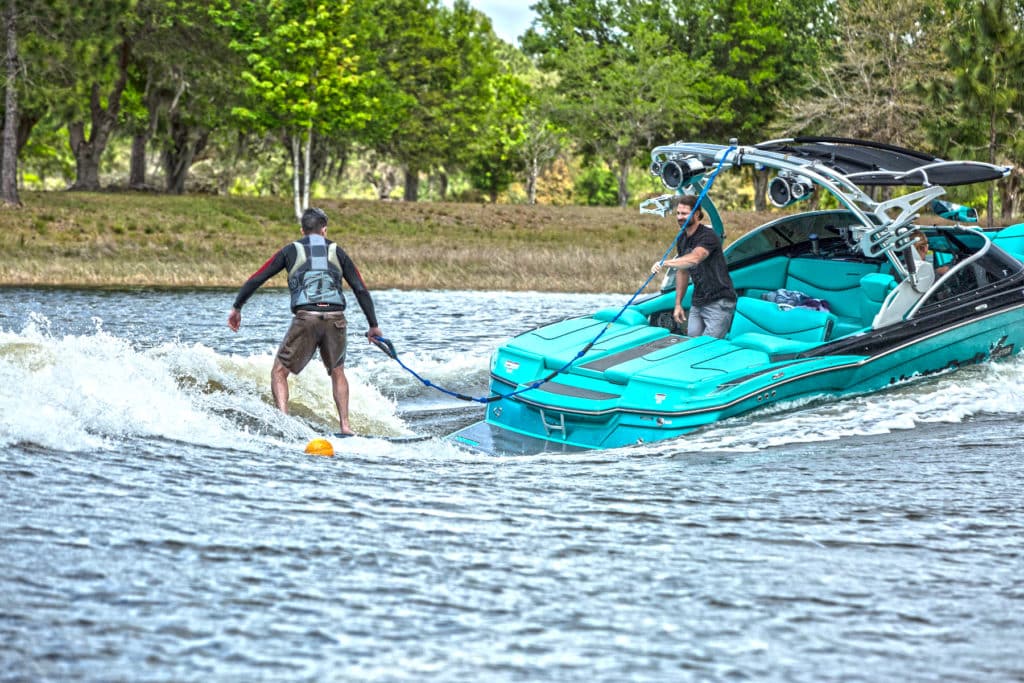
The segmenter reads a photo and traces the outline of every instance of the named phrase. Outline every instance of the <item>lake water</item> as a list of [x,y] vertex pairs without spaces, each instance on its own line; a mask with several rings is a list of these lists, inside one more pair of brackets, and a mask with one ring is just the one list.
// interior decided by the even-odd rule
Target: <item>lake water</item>
[[[234,291],[104,292],[3,288],[0,307],[0,681],[808,681],[1024,681],[1024,357],[915,382],[886,393],[736,419],[676,441],[583,454],[497,457],[464,451],[441,438],[406,444],[355,438],[331,459],[304,455],[306,441],[337,426],[327,378],[316,360],[292,385],[292,416],[282,416],[271,407],[268,378],[274,350],[288,322],[286,293],[261,290],[245,308],[242,331],[233,335],[224,324]],[[383,291],[374,294],[382,326],[408,365],[437,384],[474,396],[486,395],[489,353],[507,337],[552,319],[624,303],[624,296]],[[483,408],[425,387],[361,338],[366,323],[356,308],[348,363],[354,428],[361,433],[442,435],[480,418]]]

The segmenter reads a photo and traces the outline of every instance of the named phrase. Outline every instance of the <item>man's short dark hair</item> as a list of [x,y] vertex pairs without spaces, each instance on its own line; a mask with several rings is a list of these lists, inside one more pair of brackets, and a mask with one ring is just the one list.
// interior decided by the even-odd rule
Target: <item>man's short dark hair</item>
[[683,204],[691,207],[691,213],[697,213],[698,211],[703,215],[703,209],[698,206],[698,196],[693,194],[683,194],[685,195],[677,196],[674,208],[678,207],[678,205]]
[[311,207],[306,209],[302,215],[300,222],[303,233],[307,234],[319,231],[327,225],[328,221],[326,213],[320,209],[315,207]]

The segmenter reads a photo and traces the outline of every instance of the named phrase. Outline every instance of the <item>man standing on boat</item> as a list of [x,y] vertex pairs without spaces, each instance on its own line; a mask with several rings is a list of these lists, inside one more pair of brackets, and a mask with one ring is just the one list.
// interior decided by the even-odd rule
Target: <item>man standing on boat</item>
[[[680,196],[676,209],[676,217],[680,228],[686,227],[677,241],[677,257],[653,264],[652,272],[657,273],[663,265],[676,268],[675,304],[673,318],[680,326],[687,322],[687,335],[693,337],[702,335],[722,338],[729,332],[735,312],[737,297],[723,253],[722,242],[711,227],[701,222],[704,218],[704,212],[697,205],[697,197],[691,194]],[[694,288],[689,320],[683,308],[682,301],[691,278]]]
[[321,209],[310,207],[301,216],[302,239],[283,247],[243,284],[236,297],[227,321],[229,328],[237,332],[241,323],[241,308],[256,290],[271,277],[287,269],[293,320],[277,352],[271,373],[271,389],[277,408],[288,413],[288,376],[302,371],[317,350],[332,382],[333,397],[338,411],[341,435],[352,435],[348,414],[349,388],[344,369],[347,340],[347,324],[344,312],[346,304],[342,289],[342,279],[349,284],[368,322],[369,329],[366,335],[371,341],[383,336],[378,324],[371,296],[359,272],[349,257],[337,244],[326,239],[327,216]]

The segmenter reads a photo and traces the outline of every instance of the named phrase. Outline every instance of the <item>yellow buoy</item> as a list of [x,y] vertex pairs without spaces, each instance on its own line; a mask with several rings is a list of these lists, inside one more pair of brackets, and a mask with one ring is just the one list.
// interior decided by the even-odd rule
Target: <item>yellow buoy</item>
[[318,438],[310,441],[305,448],[305,453],[313,455],[330,457],[334,455],[334,450],[332,444],[326,439]]

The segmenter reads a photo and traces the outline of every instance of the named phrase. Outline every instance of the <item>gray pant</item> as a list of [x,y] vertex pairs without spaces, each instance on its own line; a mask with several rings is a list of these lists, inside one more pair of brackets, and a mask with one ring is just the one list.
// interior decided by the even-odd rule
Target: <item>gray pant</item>
[[694,305],[689,309],[687,332],[688,336],[695,337],[704,335],[723,339],[730,329],[736,309],[736,300],[720,299],[701,306]]

